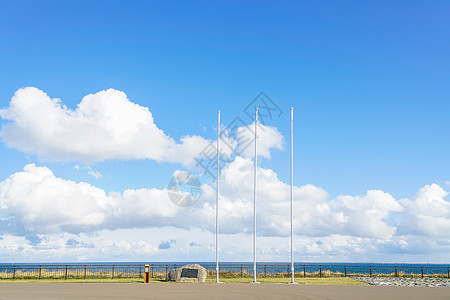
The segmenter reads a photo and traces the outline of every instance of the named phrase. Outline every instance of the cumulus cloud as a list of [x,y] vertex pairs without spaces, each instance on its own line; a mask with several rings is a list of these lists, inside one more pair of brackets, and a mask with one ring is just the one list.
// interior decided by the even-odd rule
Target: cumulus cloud
[[[185,135],[177,142],[156,125],[152,114],[148,108],[139,105],[130,101],[125,93],[114,89],[109,89],[85,96],[74,110],[68,108],[59,98],[50,98],[45,92],[33,87],[18,89],[12,98],[8,107],[0,110],[0,117],[10,122],[3,125],[0,135],[5,144],[20,151],[37,155],[42,158],[57,161],[79,161],[88,163],[113,159],[150,159],[160,162],[180,163],[191,167],[195,165],[195,157],[211,147],[215,148],[215,142],[196,135]],[[270,149],[282,149],[283,138],[280,132],[274,127],[261,125],[259,138],[260,156],[270,157]],[[238,130],[242,142],[224,135],[221,142],[228,147],[222,148],[222,154],[229,157],[234,153],[237,146],[240,153],[248,157],[253,155],[245,142],[249,139],[253,139],[253,132],[246,126],[242,126]],[[96,176],[100,174],[90,174]]]
[[412,233],[422,235],[448,237],[450,236],[450,203],[443,198],[449,194],[443,188],[436,184],[430,184],[432,185],[427,185],[419,190],[416,195],[410,199],[401,199],[400,202],[405,208],[405,212],[401,216],[401,221],[402,221],[400,229],[402,233]]
[[113,260],[132,261],[146,261],[150,255],[157,255],[159,251],[158,247],[154,243],[156,241],[149,242],[144,235],[135,235],[131,234],[131,230],[123,230],[121,231],[101,231],[94,235],[62,233],[63,234],[49,234],[41,235],[42,241],[38,244],[32,244],[24,237],[7,234],[3,236],[4,240],[0,244],[0,255],[4,261],[19,262],[30,262],[34,263],[39,262],[72,261],[109,261]]
[[[396,233],[396,228],[388,224],[385,219],[392,212],[398,212],[403,209],[398,202],[390,195],[381,191],[371,190],[361,196],[340,196],[335,199],[330,200],[326,191],[313,185],[309,184],[301,187],[294,187],[295,230],[298,235],[319,236],[334,234],[343,234],[362,237],[387,238],[391,237]],[[223,231],[231,233],[236,233],[251,229],[252,204],[253,194],[253,161],[238,156],[234,161],[224,168],[221,177],[222,197],[221,212],[223,216],[222,220],[226,225]],[[290,233],[289,195],[290,187],[278,179],[277,173],[270,169],[259,168],[258,179],[258,231],[262,234],[268,236],[286,236]]]
[[[0,242],[0,256],[5,261],[23,262],[66,261],[174,261],[215,261],[215,233],[196,229],[189,230],[172,228],[142,228],[135,229],[101,230],[93,234],[79,234],[65,233],[38,235],[41,240],[39,244],[34,244],[24,237],[6,234]],[[441,263],[446,263],[450,258],[450,246],[449,239],[441,238],[432,239],[422,236],[397,236],[391,239],[384,240],[332,234],[324,237],[314,237],[296,236],[294,240],[295,258],[296,262],[319,262],[353,261],[385,262],[389,261],[402,262],[416,262],[421,261]],[[244,233],[229,235],[221,235],[220,239],[221,251],[220,256],[222,261],[239,262],[252,260],[252,238]],[[257,243],[257,256],[262,261],[288,261],[290,257],[289,237],[269,237],[259,236]],[[169,235],[177,242],[171,244],[171,248],[159,249],[160,242],[165,240]]]
[[[284,139],[282,135],[276,127],[265,125],[258,123],[257,132],[257,136],[258,156],[269,158],[271,157],[271,151],[274,149],[281,150],[283,149]],[[242,126],[236,129],[236,138],[239,142],[236,149],[236,152],[245,157],[250,158],[254,157],[254,143],[251,141],[254,141],[254,122],[248,126]]]
[[[141,189],[107,193],[103,190],[87,183],[66,180],[56,177],[47,167],[38,167],[32,163],[0,183],[0,216],[3,232],[26,235],[65,232],[73,233],[90,232],[107,229],[159,227],[173,227],[187,229],[197,228],[214,232],[215,216],[215,190],[210,184],[202,184],[203,193],[201,200],[193,206],[181,209],[169,200],[166,189]],[[390,195],[381,191],[372,190],[361,196],[341,196],[330,200],[326,191],[311,184],[300,187],[294,187],[295,227],[296,234],[308,236],[328,236],[334,234],[341,234],[358,237],[390,239],[396,232],[397,228],[386,220],[391,212],[402,212],[402,206]],[[252,231],[253,167],[252,161],[247,158],[238,157],[221,171],[221,193],[220,212],[221,232],[229,234],[248,233]],[[265,236],[288,236],[290,227],[289,208],[289,186],[278,179],[274,170],[259,168],[258,209],[258,234]],[[450,218],[444,214],[442,222],[447,222]]]
[[[49,168],[30,164],[0,183],[0,256],[7,259],[18,253],[31,260],[39,255],[70,260],[100,259],[107,255],[111,259],[137,260],[151,256],[165,260],[167,252],[177,256],[179,260],[194,257],[205,257],[214,252],[215,190],[211,184],[203,184],[202,198],[193,207],[181,208],[170,202],[166,189],[130,189],[120,192],[107,192],[90,184],[57,178]],[[0,110],[0,117],[11,122],[3,125],[0,135],[8,146],[52,160],[91,162],[113,159],[149,159],[192,166],[196,156],[206,149],[215,149],[215,141],[209,141],[199,136],[186,135],[177,142],[157,127],[149,109],[131,102],[123,92],[111,89],[84,97],[74,110],[68,108],[58,99],[52,99],[36,88],[25,88],[17,91],[7,108]],[[341,195],[332,200],[324,189],[311,184],[294,187],[295,229],[295,247],[302,255],[302,259],[341,260],[358,257],[363,258],[375,252],[378,256],[398,254],[399,258],[436,251],[449,254],[450,234],[450,203],[446,199],[448,193],[438,184],[427,185],[410,198],[397,200],[388,193],[378,190],[370,190],[361,195]],[[231,159],[221,172],[220,226],[223,254],[230,262],[234,259],[245,260],[252,247],[248,234],[252,233],[253,167],[253,125],[239,127],[234,137],[223,134],[222,139],[222,154]],[[260,246],[258,257],[268,260],[286,260],[287,248],[282,246],[290,232],[289,186],[280,180],[272,169],[259,168],[258,175],[257,229]],[[284,138],[275,127],[259,125],[258,147],[260,156],[269,158],[273,149],[283,149]],[[87,166],[81,167],[75,164],[74,169],[87,169],[90,175],[98,178],[103,175]],[[141,234],[152,237],[150,241],[141,239]],[[128,254],[132,252],[136,254],[132,259]]]
[[[109,89],[85,96],[74,110],[67,108],[59,98],[50,98],[45,92],[33,87],[18,89],[12,98],[8,107],[0,110],[0,117],[10,122],[3,125],[0,135],[6,145],[26,153],[36,154],[40,157],[56,161],[79,161],[88,163],[113,159],[150,159],[160,162],[180,163],[186,166],[194,166],[196,162],[194,158],[210,148],[215,148],[215,142],[196,135],[185,135],[177,142],[156,125],[152,114],[148,108],[141,106],[130,101],[125,93],[114,89]],[[254,155],[246,141],[253,140],[253,131],[247,126],[242,126],[236,130],[240,140],[229,137],[225,134],[222,138],[222,145],[226,145],[222,150],[222,155],[229,157],[236,151],[248,157]],[[270,149],[282,149],[283,137],[275,127],[260,125],[258,139],[261,157],[270,157]]]
[[0,215],[10,218],[10,222],[16,223],[15,229],[27,232],[54,232],[65,228],[80,226],[86,229],[95,228],[106,220],[106,213],[111,205],[107,196],[103,190],[85,183],[78,183],[58,178],[46,167],[37,167],[33,164],[26,165],[23,172],[16,173],[0,183]]
[[[180,252],[180,260],[183,255],[205,255],[214,249],[214,239],[205,240],[205,236],[213,237],[215,230],[215,189],[209,184],[203,184],[203,196],[195,205],[185,208],[178,207],[170,201],[164,189],[141,189],[107,193],[101,189],[86,183],[67,180],[55,176],[50,169],[31,164],[0,183],[0,253],[19,251],[24,255],[42,253],[52,255],[49,249],[70,250],[71,255],[83,258],[91,250],[94,256],[104,251],[112,258],[121,257],[138,247],[141,254],[158,255],[160,250]],[[448,193],[436,184],[426,186],[410,199],[397,200],[383,191],[369,190],[365,194],[356,196],[344,195],[331,199],[324,189],[308,184],[294,189],[296,249],[311,259],[323,258],[345,259],[351,257],[364,258],[369,253],[377,252],[379,256],[394,254],[403,255],[424,255],[433,251],[443,251],[448,248],[450,221],[449,202],[444,199]],[[251,159],[238,157],[221,171],[220,229],[225,257],[233,258],[236,253],[244,261],[246,251],[251,252],[252,212],[253,189],[252,184],[253,168]],[[289,186],[278,179],[274,170],[259,168],[259,183],[257,209],[257,231],[263,246],[259,257],[283,258],[287,250],[279,245],[290,233],[289,202]],[[152,242],[145,241],[136,233],[133,242],[128,239],[129,233],[151,230]],[[130,232],[118,239],[116,232]],[[424,251],[422,243],[427,243],[431,249]],[[115,247],[118,252],[110,251],[108,247]],[[99,238],[98,233],[106,236]],[[168,234],[173,240],[167,240]]]
[[401,212],[403,209],[399,202],[393,198],[390,194],[377,190],[369,190],[364,196],[340,196],[330,202],[330,207],[332,219],[336,221],[333,225],[335,233],[345,234],[354,236],[380,238],[383,239],[390,238],[396,233],[396,227],[388,224],[386,220],[390,212]]
[[114,192],[106,194],[104,190],[83,182],[78,183],[56,177],[51,170],[46,167],[38,167],[33,164],[29,164],[20,172],[15,173],[0,183],[0,218],[4,224],[1,228],[9,232],[20,233],[90,232],[105,228],[117,228],[123,227],[128,228],[136,226],[157,226],[158,222],[164,226],[170,225],[169,219],[175,215],[178,208],[169,201],[165,190],[151,189],[127,190],[122,193]]
[[52,99],[45,92],[33,87],[28,87],[18,90],[12,98],[9,107],[0,110],[0,117],[11,122],[4,125],[1,132],[2,139],[9,146],[23,152],[36,154],[44,158],[59,161],[67,161],[72,160],[88,162],[101,161],[108,159],[151,159],[162,162],[174,162],[188,165],[193,163],[193,158],[210,142],[198,136],[183,136],[179,144],[156,126],[152,113],[147,108],[131,102],[123,92],[113,89],[109,89],[85,96],[77,106],[75,110],[70,109],[57,98]]

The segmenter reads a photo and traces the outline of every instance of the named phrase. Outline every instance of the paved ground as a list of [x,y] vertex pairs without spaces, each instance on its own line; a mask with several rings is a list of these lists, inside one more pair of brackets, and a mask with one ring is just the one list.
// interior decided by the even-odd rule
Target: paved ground
[[44,299],[48,300],[57,299],[175,299],[300,299],[335,299],[339,300],[364,299],[393,299],[400,300],[405,299],[409,300],[416,299],[450,299],[450,288],[431,288],[409,287],[379,286],[348,286],[326,285],[299,285],[277,284],[261,284],[257,285],[247,284],[202,284],[168,283],[143,284],[139,283],[0,283],[0,299],[30,299],[37,300]]

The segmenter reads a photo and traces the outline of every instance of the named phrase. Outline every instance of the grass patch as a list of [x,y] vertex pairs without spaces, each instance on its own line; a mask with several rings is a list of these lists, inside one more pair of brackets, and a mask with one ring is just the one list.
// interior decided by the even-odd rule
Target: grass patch
[[303,284],[317,284],[336,285],[369,285],[369,284],[362,282],[350,278],[340,277],[342,278],[332,277],[330,278],[299,278],[295,280],[297,282]]
[[14,280],[10,279],[6,279],[0,280],[0,284],[3,283],[143,283],[143,279],[136,278],[136,279],[130,278],[132,279],[66,279],[68,280],[60,279],[16,279]]
[[[294,282],[301,284],[306,284],[329,285],[367,285],[369,284],[354,280],[350,278],[340,277],[332,277],[330,278],[296,278]],[[283,283],[287,284],[287,283],[291,282],[291,278],[257,278],[257,281],[261,283],[278,283],[282,284]],[[220,278],[220,281],[224,283],[250,283],[254,279],[249,277],[245,278]],[[206,279],[206,283],[215,283],[215,277],[210,277]]]
[[[137,279],[66,279],[68,280],[60,279],[43,279],[39,280],[35,279],[20,279],[12,280],[8,279],[4,280],[0,280],[0,284],[3,283],[143,283],[143,279],[135,278]],[[333,277],[329,278],[296,278],[295,281],[300,284],[332,285],[367,285],[369,284],[354,280],[350,278],[340,277]],[[270,283],[286,284],[290,282],[291,278],[259,278],[257,279],[261,284]],[[247,277],[242,278],[221,278],[220,281],[224,283],[250,283],[253,278]],[[165,279],[151,278],[150,284],[165,282]],[[215,277],[208,277],[205,283],[211,284],[215,283]]]

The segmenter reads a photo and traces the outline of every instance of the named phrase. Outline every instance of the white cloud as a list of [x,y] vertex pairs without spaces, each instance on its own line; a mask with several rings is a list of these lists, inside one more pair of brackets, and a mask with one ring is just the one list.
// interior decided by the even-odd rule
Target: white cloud
[[0,117],[11,122],[4,125],[1,132],[2,139],[8,146],[27,153],[37,154],[41,157],[58,161],[68,161],[72,160],[88,162],[101,161],[108,159],[151,159],[162,162],[166,161],[190,165],[194,163],[193,159],[210,142],[198,136],[184,136],[179,143],[172,139],[156,126],[152,115],[148,108],[132,103],[123,92],[111,89],[88,95],[84,97],[75,110],[71,110],[63,104],[61,100],[56,98],[52,99],[45,93],[37,88],[28,87],[18,90],[12,98],[8,108],[0,110]]
[[405,207],[405,211],[401,216],[402,223],[400,228],[402,233],[405,232],[430,236],[435,236],[450,237],[450,203],[444,199],[448,194],[443,188],[436,184],[431,184],[421,188],[417,194],[410,199],[403,199],[399,202]]
[[103,177],[103,175],[99,172],[94,170],[90,167],[88,167],[88,174],[97,179]]
[[[165,261],[169,252],[176,261],[212,255],[214,251],[215,191],[211,184],[203,184],[203,196],[194,206],[186,208],[177,207],[169,200],[165,189],[129,189],[122,192],[107,192],[88,183],[71,181],[56,177],[50,169],[30,164],[0,183],[0,257],[12,257],[18,253],[26,260],[38,257],[54,257],[62,260],[87,259],[102,260],[106,255],[109,259],[142,260],[150,256]],[[92,162],[110,159],[151,159],[162,162],[172,162],[192,166],[194,162],[193,158],[208,148],[215,149],[215,143],[198,136],[183,136],[178,143],[157,127],[149,109],[130,102],[123,92],[111,89],[84,97],[75,110],[68,109],[59,99],[52,99],[35,87],[17,90],[8,108],[0,110],[0,117],[11,122],[4,125],[0,134],[6,144],[21,151],[32,153],[52,160]],[[341,195],[332,200],[324,189],[310,184],[294,188],[296,248],[303,261],[320,259],[324,261],[343,260],[359,257],[361,261],[374,252],[380,259],[396,253],[401,261],[436,251],[449,254],[450,234],[450,203],[444,199],[449,194],[437,184],[426,185],[411,198],[398,201],[389,194],[378,190],[369,190],[363,195]],[[235,149],[243,156],[234,157],[221,172],[220,228],[222,235],[223,257],[229,260],[251,260],[251,240],[247,237],[252,231],[253,169],[253,125],[238,128],[236,139],[223,135],[222,140],[224,155],[230,157]],[[283,246],[290,231],[289,202],[289,186],[281,181],[273,170],[259,168],[257,208],[258,212],[257,227],[260,259],[286,261],[288,248]],[[283,149],[284,138],[276,128],[262,125],[259,129],[258,147],[261,157],[270,158],[272,149]],[[87,166],[89,175],[99,178],[103,175]],[[129,252],[137,253],[132,259]],[[76,171],[82,167],[75,165]]]
[[28,232],[45,233],[58,232],[78,227],[93,230],[105,222],[108,217],[108,212],[111,208],[112,203],[104,191],[86,183],[78,183],[58,178],[46,167],[37,167],[33,164],[25,166],[24,171],[15,173],[0,183],[0,217],[13,218],[8,221],[16,225],[11,229],[24,233]]
[[88,173],[90,175],[97,179],[103,177],[103,176],[100,172],[91,170],[89,170]]
[[[390,225],[384,220],[390,212],[398,212],[403,209],[398,202],[390,195],[381,191],[372,190],[361,196],[341,196],[329,201],[327,191],[310,184],[301,187],[294,187],[295,230],[298,235],[319,236],[324,236],[332,234],[343,234],[362,237],[389,238],[394,235],[396,228]],[[223,216],[222,220],[225,224],[223,231],[235,233],[251,229],[252,204],[253,194],[253,165],[250,159],[238,158],[222,170],[221,181],[223,203],[221,207]],[[259,168],[258,185],[258,231],[267,236],[286,236],[290,233],[289,196],[290,187],[279,180],[276,173],[269,169]]]
[[[46,167],[40,167],[30,164],[25,167],[23,172],[16,173],[0,183],[0,218],[4,218],[9,232],[17,234],[71,232],[92,232],[104,229],[155,227],[200,228],[214,232],[215,216],[215,191],[213,187],[203,183],[203,197],[196,205],[186,208],[175,206],[169,199],[165,189],[141,189],[107,193],[103,190],[83,182],[79,183],[58,178]],[[329,201],[328,194],[322,189],[309,184],[301,187],[294,187],[295,211],[295,229],[297,234],[311,236],[326,236],[332,234],[342,234],[361,237],[390,238],[395,234],[396,228],[385,221],[389,213],[401,211],[401,207],[393,197],[381,191],[369,191],[363,196],[341,196]],[[252,232],[253,166],[250,159],[238,157],[221,171],[221,231],[229,234]],[[258,233],[264,236],[287,236],[289,232],[289,186],[279,180],[276,173],[269,169],[259,168],[258,208]]]
[[[270,158],[272,149],[283,150],[284,139],[282,135],[276,127],[268,126],[258,123],[257,134],[257,139],[258,155],[266,158]],[[236,152],[245,157],[250,158],[254,157],[254,143],[251,141],[254,141],[254,122],[247,126],[239,127],[236,131],[236,138],[239,142]]]
[[392,212],[401,212],[403,208],[390,194],[377,190],[369,190],[366,195],[360,196],[340,196],[330,202],[330,208],[332,219],[336,221],[333,225],[335,233],[352,235],[354,236],[380,238],[382,239],[391,238],[395,233],[397,229],[393,226],[388,224],[385,219]]
[[24,167],[24,172],[17,172],[0,183],[0,219],[5,224],[1,228],[15,234],[71,232],[92,232],[106,228],[129,228],[147,226],[170,226],[172,217],[176,215],[178,208],[169,201],[165,190],[151,189],[127,190],[122,193],[113,192],[108,194],[103,190],[83,182],[78,183],[73,181],[66,180],[56,177],[47,167],[36,167],[33,163]]
[[[115,231],[113,235],[108,231],[102,231],[95,235],[78,234],[78,235],[66,233],[62,234],[51,234],[41,235],[42,241],[36,245],[31,244],[26,238],[7,234],[0,244],[0,255],[5,261],[24,262],[44,262],[67,261],[95,261],[120,260],[138,260],[143,261],[147,259],[149,255],[157,255],[159,251],[158,246],[149,242],[142,236],[132,236],[129,229],[128,231],[119,232]],[[132,252],[133,259],[130,258]]]
[[[125,93],[113,89],[109,89],[85,96],[73,111],[56,98],[52,99],[45,92],[33,87],[28,87],[17,90],[8,107],[0,110],[0,117],[11,122],[3,125],[0,135],[5,144],[20,151],[37,155],[42,158],[57,161],[79,161],[87,163],[112,159],[150,159],[160,162],[180,163],[186,166],[193,167],[196,163],[194,158],[210,148],[215,148],[215,141],[209,141],[200,136],[192,135],[184,135],[178,143],[156,125],[152,114],[148,108],[141,106],[130,101]],[[282,149],[283,137],[275,127],[260,125],[258,142],[260,155],[269,158],[271,149]],[[230,157],[238,146],[239,152],[248,157],[253,156],[252,147],[246,147],[248,138],[253,140],[253,132],[245,126],[238,128],[241,145],[233,138],[222,136],[222,150],[223,155]]]
[[[101,178],[104,176],[98,171],[93,170],[90,166],[86,166],[82,169],[86,169],[88,170],[87,173],[96,179]],[[79,170],[82,168],[78,165],[74,165],[74,169],[78,171]]]
[[[166,228],[154,228],[101,230],[93,234],[79,234],[65,233],[38,235],[41,240],[38,244],[31,243],[27,238],[8,234],[4,235],[0,243],[0,256],[4,261],[25,262],[84,261],[145,261],[150,262],[165,261],[215,261],[214,233],[197,229],[186,229]],[[429,239],[425,237],[409,236],[401,236],[386,240],[355,237],[344,235],[331,235],[324,237],[312,237],[296,236],[294,241],[295,257],[295,262],[355,262],[416,262],[420,261],[427,262],[446,263],[450,258],[450,244],[448,239]],[[220,235],[221,250],[220,255],[221,261],[238,262],[252,260],[252,239],[249,235],[241,233],[230,235]],[[289,237],[270,237],[258,236],[257,243],[257,253],[258,261],[288,261],[290,257]],[[169,248],[158,246],[168,241],[174,241]]]
[[[165,190],[153,189],[143,189],[106,193],[101,189],[86,183],[79,183],[58,178],[47,168],[31,164],[0,183],[0,235],[3,239],[0,248],[0,255],[20,251],[21,255],[34,257],[39,254],[61,257],[99,258],[102,253],[113,259],[126,259],[132,249],[138,248],[142,253],[134,257],[147,254],[164,259],[160,251],[169,251],[179,259],[193,257],[204,257],[213,253],[215,214],[215,189],[208,184],[203,184],[203,195],[199,202],[189,208],[181,208],[171,203]],[[377,257],[386,258],[392,253],[398,254],[401,261],[436,251],[449,251],[449,203],[442,198],[448,194],[436,184],[423,187],[412,199],[396,200],[390,195],[381,191],[372,190],[361,196],[340,196],[330,200],[326,191],[312,184],[294,188],[296,247],[304,259],[343,260],[357,257],[362,261],[368,254],[378,252]],[[253,167],[250,159],[238,157],[222,170],[220,216],[221,246],[229,260],[238,255],[238,260],[251,260],[246,255],[251,253],[252,213],[253,190],[252,185]],[[269,169],[259,168],[259,175],[257,231],[261,258],[283,259],[287,254],[288,245],[282,246],[289,234],[289,186],[279,180],[276,173]],[[427,243],[431,249],[424,251],[422,243]],[[141,232],[151,232],[143,240]],[[166,245],[168,240],[171,247],[161,246]],[[194,247],[189,244],[203,246]]]

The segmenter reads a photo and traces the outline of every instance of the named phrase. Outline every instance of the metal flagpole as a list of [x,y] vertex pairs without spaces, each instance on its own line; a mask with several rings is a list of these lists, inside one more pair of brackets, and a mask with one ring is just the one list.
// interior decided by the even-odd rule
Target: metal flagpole
[[216,185],[217,183],[216,190],[216,283],[219,283],[219,236],[218,238],[219,232],[219,158],[220,152],[219,148],[220,138],[220,111],[218,111],[217,140],[217,172]]
[[290,193],[291,225],[291,274],[292,280],[291,278],[291,283],[295,283],[294,279],[295,275],[294,260],[293,239],[293,107],[290,108],[291,115],[290,126],[291,124],[290,133],[290,160],[291,164],[290,169]]
[[257,188],[257,165],[258,167],[257,160],[257,134],[258,112],[258,108],[255,108],[255,126],[254,130],[255,138],[255,147],[254,168],[254,193],[253,210],[254,214],[253,231],[253,255],[254,265],[253,267],[254,279],[253,283],[258,283],[256,280],[256,210]]

